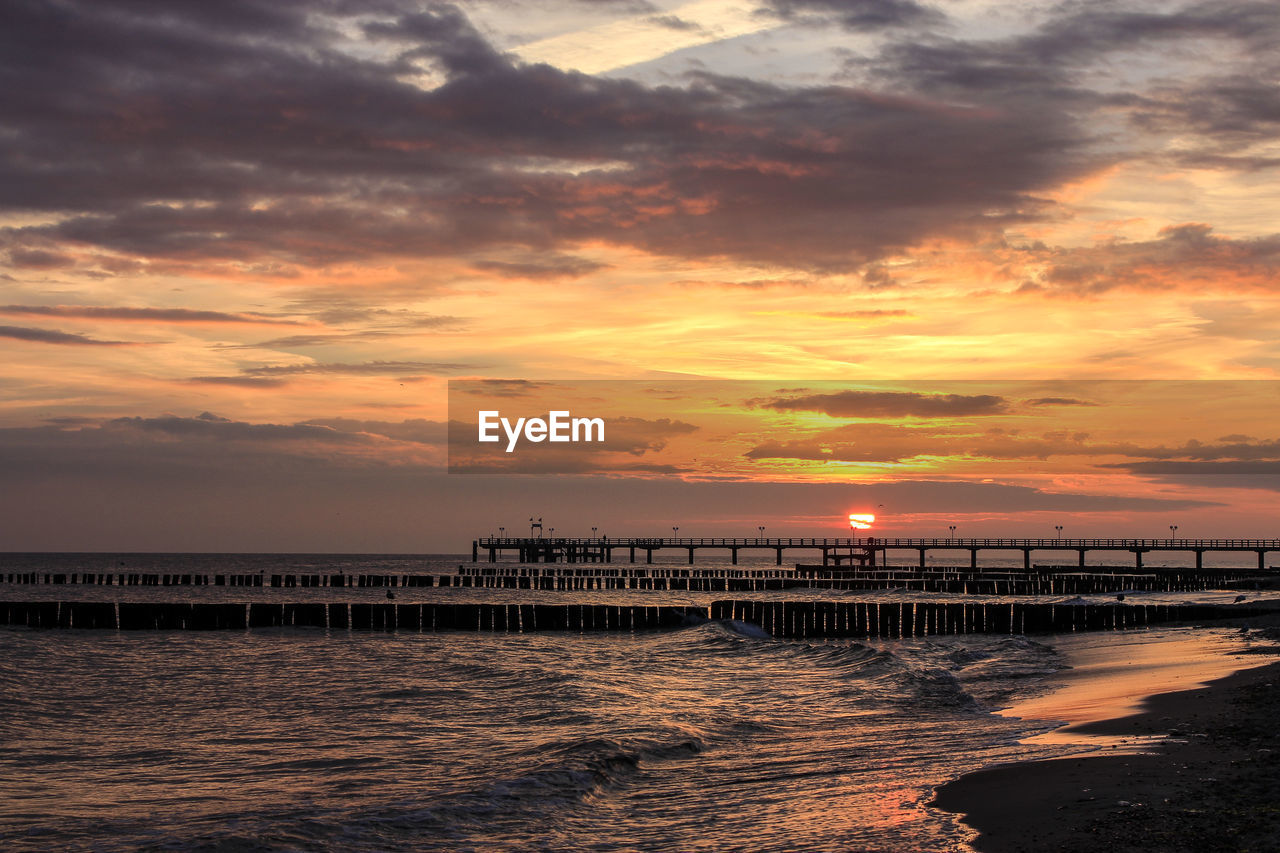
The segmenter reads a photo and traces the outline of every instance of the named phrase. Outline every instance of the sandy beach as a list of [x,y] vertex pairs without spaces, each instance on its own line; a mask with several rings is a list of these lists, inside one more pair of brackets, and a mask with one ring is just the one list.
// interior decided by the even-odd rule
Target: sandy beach
[[1160,672],[1174,658],[1161,651],[1165,663],[1103,666],[1086,651],[1076,660],[1067,648],[1068,659],[1082,666],[1064,673],[1061,689],[1005,712],[1067,721],[1072,724],[1041,737],[1052,742],[1081,744],[1079,756],[1004,765],[969,774],[939,789],[934,806],[963,815],[963,821],[980,833],[973,846],[984,853],[1023,851],[1259,851],[1280,849],[1280,810],[1273,799],[1280,781],[1275,713],[1280,705],[1280,662],[1274,661],[1276,629],[1265,629],[1255,636],[1248,654],[1223,655],[1216,666],[1236,672],[1195,687],[1142,696],[1162,679],[1172,687],[1210,672],[1205,655],[1188,655],[1174,671]]

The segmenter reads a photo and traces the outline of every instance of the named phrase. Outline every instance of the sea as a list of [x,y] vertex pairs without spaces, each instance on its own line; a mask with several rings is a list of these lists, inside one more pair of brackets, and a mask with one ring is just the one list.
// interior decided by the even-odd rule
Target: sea
[[[1054,728],[1054,721],[1009,718],[996,711],[1045,691],[1066,663],[1050,638],[985,634],[886,640],[782,640],[746,623],[725,619],[666,631],[626,633],[390,633],[298,628],[189,632],[0,628],[0,849],[11,851],[963,851],[974,834],[953,815],[929,807],[936,786],[987,765],[1081,749],[1021,741]],[[308,555],[0,554],[0,571],[231,573],[447,573],[466,561],[458,555]],[[384,600],[385,589],[37,586],[0,583],[0,599],[173,601]],[[719,595],[644,591],[549,592],[463,588],[400,588],[400,600],[698,604]],[[813,597],[893,600],[893,592],[813,592]]]

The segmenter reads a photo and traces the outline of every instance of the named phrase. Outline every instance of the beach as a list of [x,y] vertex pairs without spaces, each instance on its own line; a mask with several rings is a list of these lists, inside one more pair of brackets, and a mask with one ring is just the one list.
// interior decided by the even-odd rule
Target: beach
[[[1013,853],[1017,851],[1082,851],[1102,848],[1119,851],[1244,851],[1280,849],[1280,817],[1273,796],[1280,782],[1275,722],[1280,700],[1280,663],[1271,658],[1280,648],[1263,640],[1235,660],[1246,668],[1202,686],[1150,695],[1133,714],[1079,722],[1048,735],[1060,743],[1096,740],[1095,751],[1077,756],[1007,764],[972,773],[939,788],[934,806],[963,815],[964,822],[979,833],[973,845],[983,853]],[[1259,633],[1272,642],[1279,634],[1272,627]],[[1048,697],[1037,700],[1043,709]]]

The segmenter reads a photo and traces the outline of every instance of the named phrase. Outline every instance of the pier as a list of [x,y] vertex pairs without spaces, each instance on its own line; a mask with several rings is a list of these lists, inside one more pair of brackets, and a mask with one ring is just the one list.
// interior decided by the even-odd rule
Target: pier
[[1265,569],[1266,554],[1280,550],[1280,539],[1078,539],[1056,538],[1016,539],[994,538],[899,538],[853,537],[840,538],[786,537],[707,538],[681,537],[630,538],[484,537],[472,541],[471,562],[479,562],[482,554],[492,563],[512,554],[519,563],[609,563],[625,561],[636,564],[638,553],[646,564],[652,564],[654,552],[673,550],[687,554],[688,564],[692,565],[698,552],[728,553],[736,566],[740,552],[774,552],[777,565],[782,565],[785,551],[820,551],[822,566],[844,563],[868,566],[886,563],[888,551],[915,552],[920,567],[925,567],[930,551],[968,551],[970,568],[978,568],[980,551],[1022,552],[1024,569],[1032,568],[1032,554],[1039,551],[1075,551],[1078,557],[1077,565],[1084,568],[1088,552],[1131,552],[1136,567],[1142,568],[1145,554],[1166,552],[1193,553],[1196,568],[1202,568],[1205,553],[1250,553],[1256,555],[1257,569]]

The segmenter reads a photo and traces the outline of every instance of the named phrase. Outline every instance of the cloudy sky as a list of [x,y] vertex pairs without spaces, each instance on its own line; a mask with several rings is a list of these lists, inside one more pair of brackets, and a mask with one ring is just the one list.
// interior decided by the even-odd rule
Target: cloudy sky
[[[227,1],[17,0],[0,9],[0,549],[72,549],[447,551],[534,514],[558,519],[561,531],[649,535],[677,522],[685,533],[838,533],[841,515],[870,502],[892,507],[885,532],[941,534],[950,521],[975,534],[1039,535],[1062,522],[1081,535],[1157,535],[1178,522],[1184,535],[1272,535],[1280,498],[1280,430],[1271,416],[1232,426],[1239,413],[1275,407],[1280,335],[1275,279],[1280,266],[1280,7],[1273,2],[910,0],[478,0],[453,4],[404,0]],[[773,396],[719,402],[777,420],[714,470],[657,457],[695,432],[639,426],[664,416],[640,406],[628,468],[556,476],[448,474],[445,469],[449,380],[750,380],[772,383]],[[1097,405],[1084,438],[1038,410],[1011,445],[978,423],[856,398],[821,382],[926,397],[937,380],[1088,381],[1254,381],[1254,393],[1195,410]],[[1154,418],[1170,428],[1158,436],[1115,437]],[[1005,416],[1028,412],[1032,396],[1010,396]]]

